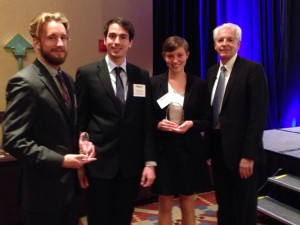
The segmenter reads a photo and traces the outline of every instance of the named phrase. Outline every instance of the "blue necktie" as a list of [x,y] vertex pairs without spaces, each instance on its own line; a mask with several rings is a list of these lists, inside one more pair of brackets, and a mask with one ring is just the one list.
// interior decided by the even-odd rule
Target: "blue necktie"
[[124,89],[123,83],[121,79],[120,74],[122,70],[122,68],[120,67],[115,67],[115,70],[114,68],[116,75],[116,96],[120,101],[123,104],[125,104]]
[[225,73],[226,69],[223,65],[220,70],[221,70],[218,81],[217,86],[215,92],[213,103],[213,125],[214,125],[218,122],[219,118],[219,114],[221,109],[221,105],[223,100],[225,85]]

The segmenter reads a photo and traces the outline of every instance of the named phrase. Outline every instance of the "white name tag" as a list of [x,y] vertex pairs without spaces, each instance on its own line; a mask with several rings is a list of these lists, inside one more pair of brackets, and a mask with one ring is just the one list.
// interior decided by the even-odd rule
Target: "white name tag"
[[133,96],[136,97],[146,97],[146,86],[143,84],[133,84]]
[[158,98],[157,102],[159,105],[161,109],[162,109],[168,105],[172,102],[172,100],[170,92],[169,92],[163,96],[159,99]]

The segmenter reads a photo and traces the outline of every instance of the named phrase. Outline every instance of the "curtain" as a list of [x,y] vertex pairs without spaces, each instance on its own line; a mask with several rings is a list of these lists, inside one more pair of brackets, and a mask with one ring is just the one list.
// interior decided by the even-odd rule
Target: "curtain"
[[279,52],[278,59],[276,63],[277,69],[276,67],[275,77],[278,77],[277,87],[278,85],[279,119],[279,127],[287,127],[300,126],[300,75],[297,68],[300,64],[300,31],[299,27],[300,15],[300,2],[297,0],[282,0],[280,6],[281,9],[280,14],[280,21],[278,22],[280,25],[278,32],[280,36],[280,48],[276,47]]
[[190,55],[186,67],[188,71],[197,76],[205,77],[206,70],[208,64],[212,65],[216,59],[215,53],[208,50],[213,48],[213,42],[210,30],[215,26],[215,20],[211,20],[214,14],[214,8],[210,0],[197,1],[175,0],[153,0],[153,36],[153,64],[154,62],[153,71],[154,75],[165,72],[167,68],[166,68],[165,63],[162,57],[162,46],[165,39],[170,36],[176,35],[185,38],[189,44]]

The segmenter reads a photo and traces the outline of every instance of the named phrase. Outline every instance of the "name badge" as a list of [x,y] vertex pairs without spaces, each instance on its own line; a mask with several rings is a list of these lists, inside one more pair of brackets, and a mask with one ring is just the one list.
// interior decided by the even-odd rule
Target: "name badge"
[[169,92],[157,100],[157,102],[159,105],[162,110],[164,108],[172,102],[172,100],[170,92]]
[[146,86],[143,84],[133,84],[133,96],[136,97],[146,97]]

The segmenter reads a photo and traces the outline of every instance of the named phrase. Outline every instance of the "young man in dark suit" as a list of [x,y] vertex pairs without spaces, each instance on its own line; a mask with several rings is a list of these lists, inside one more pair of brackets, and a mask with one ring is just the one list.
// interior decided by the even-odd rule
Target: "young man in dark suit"
[[[77,169],[93,160],[92,155],[78,154],[78,131],[76,127],[76,113],[74,83],[70,75],[61,70],[60,65],[65,61],[68,50],[68,41],[69,21],[60,13],[49,13],[45,12],[38,15],[32,20],[29,28],[33,41],[33,45],[36,51],[37,58],[33,63],[16,74],[8,82],[6,93],[7,106],[3,128],[3,146],[5,150],[21,161],[22,167],[21,185],[22,201],[25,213],[25,225],[78,225],[78,205],[76,205],[76,188],[78,191]],[[58,72],[62,78],[62,85],[56,76]]]
[[149,73],[143,69],[127,62],[126,57],[127,51],[132,45],[134,34],[134,27],[130,22],[121,18],[116,18],[108,21],[104,28],[104,43],[107,49],[107,54],[103,60],[78,68],[75,85],[78,102],[78,117],[80,129],[89,133],[91,141],[95,144],[95,148],[97,161],[87,166],[86,173],[81,169],[81,187],[87,188],[87,213],[89,225],[129,225],[130,223],[139,186],[150,187],[155,177],[154,167],[155,163],[153,136],[153,120],[150,93]]
[[259,64],[241,57],[237,55],[241,40],[241,31],[240,27],[234,24],[228,23],[217,27],[213,32],[215,50],[217,51],[221,61],[210,68],[207,74],[208,83],[211,94],[211,101],[214,113],[214,125],[211,133],[212,143],[210,150],[216,196],[219,207],[218,212],[218,225],[256,225],[256,220],[257,192],[259,175],[258,170],[263,157],[263,150],[262,137],[264,128],[266,123],[268,102],[268,91],[265,73],[263,67]]

